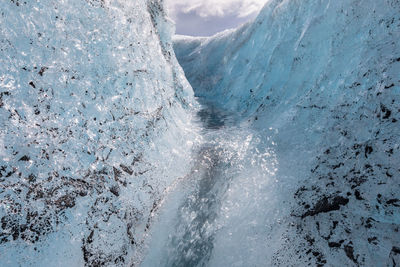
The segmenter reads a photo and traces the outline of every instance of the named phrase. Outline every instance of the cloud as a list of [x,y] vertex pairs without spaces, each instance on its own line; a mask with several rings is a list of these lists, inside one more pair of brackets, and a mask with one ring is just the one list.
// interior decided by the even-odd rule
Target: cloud
[[172,17],[176,17],[176,14],[180,12],[183,13],[190,13],[194,12],[199,16],[204,18],[211,17],[222,17],[227,16],[246,17],[259,11],[268,0],[166,0],[166,3]]

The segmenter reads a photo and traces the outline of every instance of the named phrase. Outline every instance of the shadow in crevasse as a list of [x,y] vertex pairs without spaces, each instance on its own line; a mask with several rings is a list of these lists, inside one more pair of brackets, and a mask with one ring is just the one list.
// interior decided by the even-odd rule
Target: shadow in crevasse
[[207,134],[204,136],[209,140],[198,150],[194,175],[190,179],[195,185],[179,208],[175,228],[170,240],[168,257],[166,266],[182,267],[195,266],[205,266],[209,260],[214,246],[213,244],[216,228],[215,222],[221,206],[221,199],[228,188],[232,176],[229,171],[232,162],[226,158],[226,148],[215,139],[221,138],[226,127],[233,125],[234,122],[233,117],[212,105],[203,103],[203,109],[197,114]]
[[210,130],[217,130],[224,127],[233,126],[237,123],[237,114],[232,113],[227,111],[220,108],[215,104],[211,102],[207,102],[201,99],[198,99],[202,106],[202,109],[196,114],[203,128]]

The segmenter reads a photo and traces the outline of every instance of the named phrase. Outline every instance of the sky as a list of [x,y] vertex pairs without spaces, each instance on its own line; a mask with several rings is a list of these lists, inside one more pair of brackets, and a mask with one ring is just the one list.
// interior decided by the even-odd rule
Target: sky
[[234,28],[247,21],[255,17],[267,0],[166,0],[167,6],[170,16],[176,23],[176,34],[198,36],[209,36],[229,28]]

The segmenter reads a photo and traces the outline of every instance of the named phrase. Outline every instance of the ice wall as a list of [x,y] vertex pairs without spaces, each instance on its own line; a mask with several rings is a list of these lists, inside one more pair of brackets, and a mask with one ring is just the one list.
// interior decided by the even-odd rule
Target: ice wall
[[[174,46],[178,58],[197,95],[213,101],[220,107],[241,114],[243,122],[261,133],[274,149],[279,165],[270,205],[265,205],[265,229],[269,229],[263,238],[263,244],[246,248],[245,238],[239,234],[245,231],[243,224],[234,221],[231,225],[242,225],[229,230],[232,237],[224,238],[214,254],[214,265],[223,264],[235,264],[246,262],[245,251],[258,251],[255,264],[286,266],[322,265],[337,266],[394,266],[400,263],[399,207],[400,203],[400,46],[400,2],[395,0],[373,1],[344,0],[340,1],[316,0],[270,0],[255,20],[233,31],[226,31],[210,38],[176,37]],[[236,247],[233,241],[243,242]],[[258,253],[261,247],[265,253]]]
[[176,179],[186,174],[189,164],[187,158],[196,133],[190,126],[190,116],[194,103],[191,88],[175,58],[170,38],[174,30],[173,24],[167,19],[160,0],[100,0],[36,1],[6,0],[0,4],[0,234],[0,266],[126,266],[139,260],[144,237],[151,224],[151,218],[165,189]]

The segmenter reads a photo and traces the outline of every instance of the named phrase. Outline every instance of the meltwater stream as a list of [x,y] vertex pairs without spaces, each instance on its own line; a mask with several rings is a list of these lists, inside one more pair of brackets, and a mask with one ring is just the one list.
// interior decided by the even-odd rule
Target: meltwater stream
[[270,145],[266,145],[256,133],[240,125],[239,121],[234,114],[227,113],[209,104],[203,104],[204,108],[197,114],[203,129],[203,140],[195,150],[193,161],[193,172],[167,196],[152,227],[150,240],[148,244],[147,253],[141,265],[145,267],[170,266],[242,266],[252,260],[261,262],[265,260],[265,237],[268,233],[266,217],[269,213],[264,210],[270,198],[269,192],[276,168],[276,161],[274,157],[273,149]]

